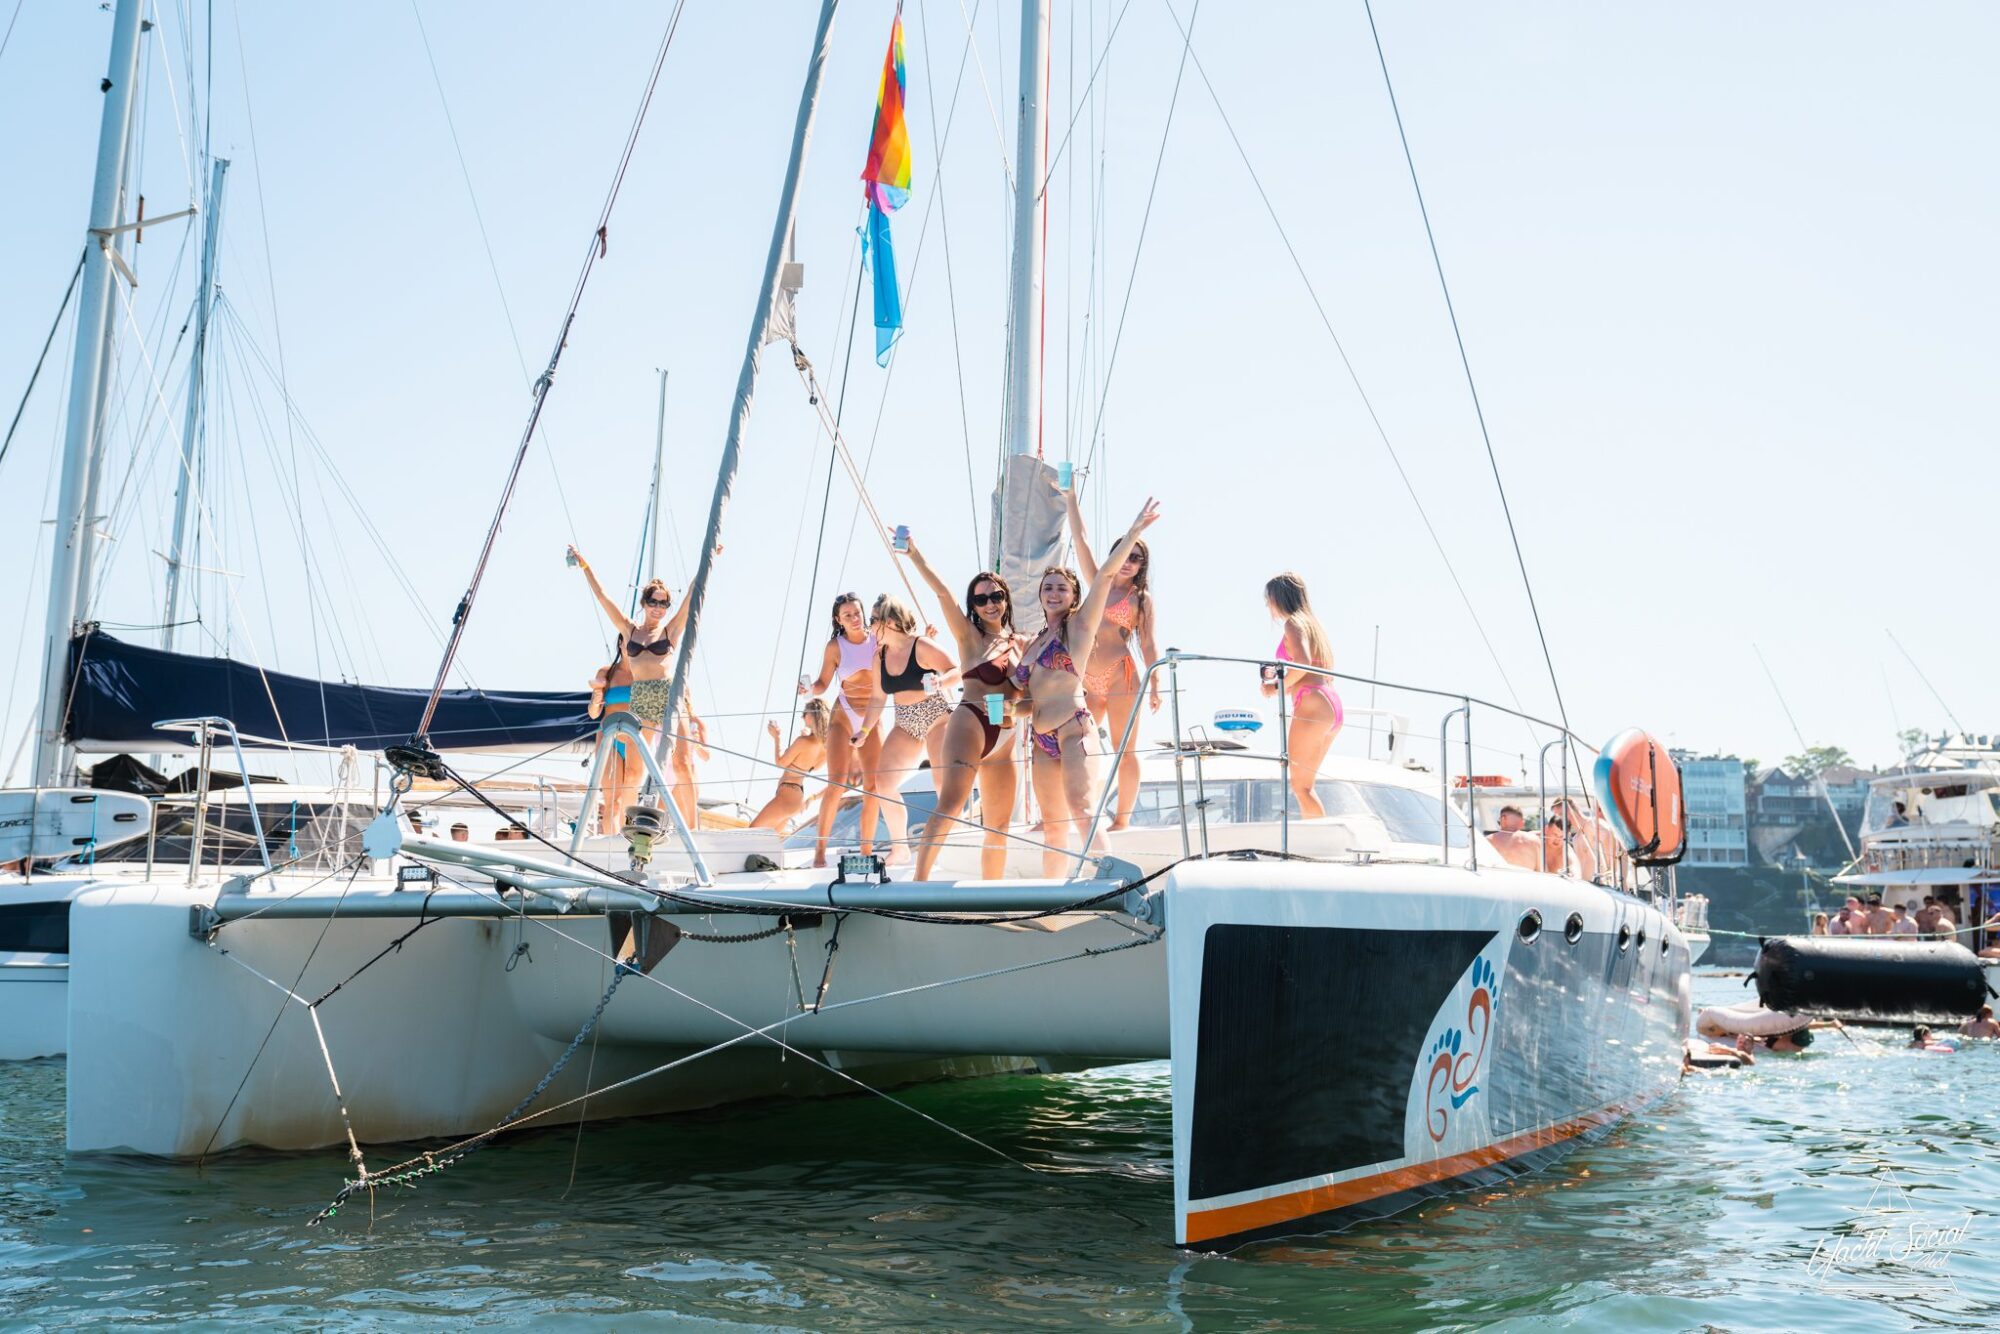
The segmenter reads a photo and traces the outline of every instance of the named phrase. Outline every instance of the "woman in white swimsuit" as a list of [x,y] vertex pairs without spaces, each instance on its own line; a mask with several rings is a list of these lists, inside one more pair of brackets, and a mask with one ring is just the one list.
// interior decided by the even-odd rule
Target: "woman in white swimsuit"
[[822,797],[817,826],[814,866],[827,866],[827,844],[842,797],[855,788],[863,789],[859,851],[872,854],[878,816],[878,800],[865,786],[868,773],[878,765],[882,744],[881,727],[868,725],[864,718],[878,691],[877,672],[878,639],[866,624],[861,598],[850,591],[834,599],[831,632],[816,679],[798,686],[801,696],[823,696],[831,687],[837,691],[827,746],[828,784]]

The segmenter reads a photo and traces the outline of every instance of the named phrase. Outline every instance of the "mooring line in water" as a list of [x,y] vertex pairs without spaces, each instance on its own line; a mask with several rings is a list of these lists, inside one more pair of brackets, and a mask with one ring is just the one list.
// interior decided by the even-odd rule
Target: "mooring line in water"
[[[611,1093],[758,1037],[938,1127],[942,1130],[1025,1170],[1039,1173],[1043,1170],[971,1135],[785,1041],[777,1032],[808,1014],[793,1014],[763,1026],[752,1025],[673,985],[618,960],[542,918],[527,919],[585,951],[612,962],[619,974],[568,1052],[532,1094],[495,1126],[435,1151],[428,1151],[387,1169],[346,1182],[336,1197],[307,1223],[312,1227],[336,1215],[341,1204],[360,1191],[395,1185],[410,1185],[459,1161],[507,1129],[517,1128],[587,1101],[592,1096]],[[678,997],[744,1029],[742,1033],[621,1080],[530,1113],[524,1110],[553,1081],[563,1064],[594,1026],[626,971],[643,978]],[[1113,953],[1158,942],[1164,934],[1157,932],[1108,946],[1088,948],[1066,955],[920,984],[836,1003],[814,1013],[901,997],[950,986]],[[487,893],[482,888],[442,877],[474,893]]]

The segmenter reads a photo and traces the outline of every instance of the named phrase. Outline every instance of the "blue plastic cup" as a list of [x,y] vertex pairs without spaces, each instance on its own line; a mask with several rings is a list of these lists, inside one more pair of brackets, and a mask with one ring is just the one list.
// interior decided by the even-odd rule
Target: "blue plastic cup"
[[897,525],[893,531],[892,546],[898,552],[907,552],[909,548],[910,528],[906,525]]
[[1074,473],[1074,466],[1071,460],[1063,460],[1057,464],[1058,485],[1060,490],[1067,491],[1072,489]]
[[985,700],[986,713],[989,724],[999,726],[1004,723],[1006,711],[1006,700],[1001,694],[988,694]]

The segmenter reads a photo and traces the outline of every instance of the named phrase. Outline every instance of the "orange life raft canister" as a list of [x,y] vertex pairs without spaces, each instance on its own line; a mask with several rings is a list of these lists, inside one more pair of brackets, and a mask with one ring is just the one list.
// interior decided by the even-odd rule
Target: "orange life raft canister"
[[1685,810],[1679,768],[1664,745],[1644,730],[1631,729],[1617,735],[1601,752],[1593,774],[1597,793],[1634,861],[1642,865],[1669,865],[1680,861],[1685,851]]

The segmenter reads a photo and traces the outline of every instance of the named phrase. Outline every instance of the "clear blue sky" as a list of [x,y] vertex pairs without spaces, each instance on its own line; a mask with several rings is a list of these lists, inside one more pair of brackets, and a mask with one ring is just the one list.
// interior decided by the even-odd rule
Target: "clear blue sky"
[[[1384,4],[1381,30],[1573,722],[1593,737],[1640,723],[1682,744],[1775,759],[1797,747],[1750,647],[1760,643],[1808,737],[1886,760],[1896,726],[1944,726],[1944,713],[1883,633],[1894,629],[1968,728],[2000,728],[1989,526],[1996,488],[2000,85],[1990,77],[2000,12],[1985,4]],[[213,150],[232,159],[221,278],[241,326],[221,339],[212,512],[227,545],[203,588],[209,625],[241,654],[299,672],[425,682],[529,403],[504,298],[531,366],[544,361],[664,17],[662,5],[425,4],[422,12],[466,164],[462,173],[411,8],[278,9],[216,5]],[[1508,697],[1193,67],[1182,84],[1142,251],[1137,244],[1182,42],[1161,0],[1133,0],[1051,183],[1047,454],[1086,454],[1111,340],[1123,318],[1090,503],[1105,540],[1149,492],[1163,501],[1156,570],[1165,641],[1193,650],[1268,652],[1260,584],[1288,566],[1306,575],[1347,669],[1365,671],[1378,624],[1384,676]],[[727,5],[690,3],[531,461],[470,635],[465,659],[481,684],[565,688],[586,679],[605,643],[563,543],[623,572],[638,538],[659,365],[673,368],[667,426],[679,544],[661,562],[678,588],[705,511],[816,9],[808,0]],[[1523,702],[1549,711],[1550,694],[1359,4],[1204,5],[1193,41]],[[955,579],[972,569],[998,438],[1017,6],[982,2],[961,82],[970,0],[907,6],[916,195],[895,222],[910,316],[892,375],[855,356],[844,411],[886,518],[911,524]],[[894,586],[880,548],[850,534],[852,491],[837,478],[820,593],[804,607],[824,453],[797,380],[779,348],[767,361],[697,678],[711,712],[746,713],[783,694],[832,591]],[[24,6],[0,61],[0,400],[10,414],[80,246],[110,15],[77,0]],[[106,485],[121,492],[101,613],[108,622],[155,623],[183,364],[166,352],[191,300],[183,222],[147,233],[133,302],[169,406],[154,403],[139,338],[126,339]],[[843,5],[800,217],[805,348],[837,387],[863,160],[891,4]],[[0,596],[5,766],[31,706],[65,340],[0,476],[0,567],[20,573]],[[177,6],[165,6],[150,49],[142,187],[153,216],[189,202],[187,44]],[[1053,97],[1066,123],[1122,1],[1057,9]],[[286,429],[253,345],[271,360],[418,595],[414,607],[303,432]],[[310,561],[286,500],[297,469]],[[499,287],[473,215],[465,174],[482,209]],[[959,81],[942,163],[932,144]],[[747,718],[724,737],[755,748]]]

